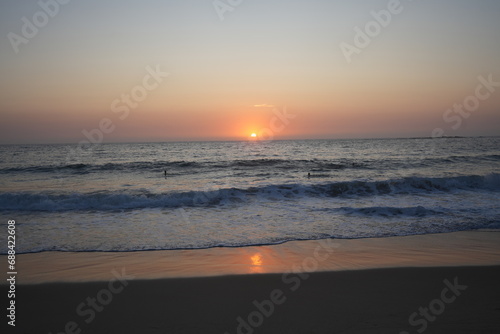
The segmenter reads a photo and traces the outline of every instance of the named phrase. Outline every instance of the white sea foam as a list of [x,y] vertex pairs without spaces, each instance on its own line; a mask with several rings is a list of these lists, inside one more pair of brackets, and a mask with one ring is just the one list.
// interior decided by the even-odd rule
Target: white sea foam
[[[483,228],[500,228],[500,171],[499,156],[500,138],[459,138],[437,140],[421,139],[287,141],[240,143],[236,142],[190,143],[112,144],[101,145],[94,155],[80,157],[80,161],[67,161],[65,153],[70,147],[62,145],[16,146],[0,146],[0,217],[16,217],[19,240],[16,250],[21,253],[52,250],[61,251],[132,251],[154,249],[229,247],[277,243],[293,240],[328,238],[360,238],[447,232]],[[0,253],[6,253],[5,245],[0,245]],[[0,238],[5,234],[6,229],[0,229]]]

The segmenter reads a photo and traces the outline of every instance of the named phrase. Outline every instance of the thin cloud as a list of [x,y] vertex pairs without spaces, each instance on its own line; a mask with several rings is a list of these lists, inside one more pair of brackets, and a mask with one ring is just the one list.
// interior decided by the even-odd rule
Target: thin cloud
[[254,107],[259,108],[273,108],[274,106],[275,105],[263,104],[257,104],[259,105],[254,105]]

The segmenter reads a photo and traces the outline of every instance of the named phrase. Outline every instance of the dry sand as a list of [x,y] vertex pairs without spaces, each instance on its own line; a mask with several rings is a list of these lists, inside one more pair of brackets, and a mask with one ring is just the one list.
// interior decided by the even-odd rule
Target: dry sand
[[[199,278],[130,281],[121,292],[114,294],[107,305],[101,304],[98,297],[107,302],[105,291],[109,289],[108,283],[56,283],[19,286],[16,333],[62,333],[65,327],[71,329],[68,333],[106,333],[253,333],[301,333],[305,334],[320,333],[415,333],[426,325],[425,333],[500,333],[500,267],[492,267],[451,267],[379,269],[317,273],[302,278],[298,275],[283,276],[278,274],[227,276]],[[409,317],[421,307],[429,308],[431,304],[436,314],[428,313],[433,322],[420,315],[415,316],[416,327],[409,324]],[[458,297],[450,289],[443,295],[450,303],[442,302],[442,292],[447,286],[444,280],[448,280],[453,286],[455,278],[463,290],[458,290]],[[91,320],[91,308],[87,298],[96,298],[96,306],[103,309],[99,312],[95,311]],[[259,310],[254,301],[264,306],[265,312]],[[273,307],[268,306],[273,296]]]

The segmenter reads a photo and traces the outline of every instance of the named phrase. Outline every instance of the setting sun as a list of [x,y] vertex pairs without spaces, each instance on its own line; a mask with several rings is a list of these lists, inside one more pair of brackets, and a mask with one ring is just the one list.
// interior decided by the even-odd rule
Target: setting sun
[[257,134],[256,133],[252,133],[250,136],[250,137],[255,138],[257,137]]

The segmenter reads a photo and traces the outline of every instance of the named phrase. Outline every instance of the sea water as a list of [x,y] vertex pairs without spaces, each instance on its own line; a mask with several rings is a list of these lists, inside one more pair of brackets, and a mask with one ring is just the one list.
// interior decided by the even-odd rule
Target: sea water
[[[500,227],[500,137],[483,138],[387,139],[206,142],[126,143],[93,145],[81,148],[76,145],[0,145],[0,236],[6,240],[8,220],[16,220],[16,253],[50,251],[131,251],[231,247],[280,243],[288,241],[327,238],[368,238],[436,233]],[[0,253],[7,254],[6,242],[0,244]]]

